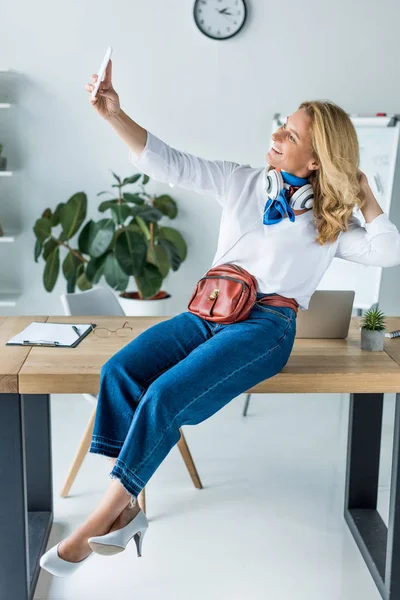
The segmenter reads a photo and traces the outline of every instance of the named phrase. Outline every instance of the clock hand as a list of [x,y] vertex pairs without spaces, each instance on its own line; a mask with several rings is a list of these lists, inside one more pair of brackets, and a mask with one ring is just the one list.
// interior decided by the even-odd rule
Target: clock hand
[[221,10],[217,9],[216,10],[221,14],[225,14],[231,16],[233,15],[230,13],[225,12],[229,9],[225,8]]

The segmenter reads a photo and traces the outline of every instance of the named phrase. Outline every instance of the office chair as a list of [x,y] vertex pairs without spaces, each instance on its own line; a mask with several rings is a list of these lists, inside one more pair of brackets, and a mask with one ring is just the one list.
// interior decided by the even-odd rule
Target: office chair
[[[61,301],[66,315],[85,316],[123,316],[125,314],[118,300],[110,288],[95,286],[92,289],[77,293],[67,293],[61,295]],[[90,446],[93,430],[97,405],[97,395],[84,393],[83,395],[94,407],[79,446],[68,473],[60,494],[62,498],[67,496],[88,451]],[[181,437],[177,444],[194,485],[198,489],[202,489],[202,484],[195,466],[182,430],[180,429]],[[145,489],[143,489],[138,498],[138,504],[145,513]]]

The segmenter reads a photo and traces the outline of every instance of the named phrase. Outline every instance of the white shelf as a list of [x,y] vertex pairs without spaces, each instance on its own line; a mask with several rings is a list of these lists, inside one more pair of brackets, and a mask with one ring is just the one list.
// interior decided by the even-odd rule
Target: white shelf
[[6,235],[0,236],[0,243],[5,243],[14,242],[16,239],[16,234],[11,234],[13,235]]
[[[22,291],[11,290],[7,293],[0,293],[0,307],[15,307],[20,296],[22,295]],[[0,236],[0,243],[13,243],[16,239],[16,233],[12,232],[7,232],[9,235]],[[13,175],[13,171],[0,171],[0,177],[9,177]],[[8,109],[14,105],[10,103],[0,103],[0,109]],[[14,73],[12,69],[8,69],[0,68],[0,74]]]
[[16,306],[18,299],[21,295],[21,293],[15,292],[11,292],[7,294],[0,294],[0,307],[12,307]]

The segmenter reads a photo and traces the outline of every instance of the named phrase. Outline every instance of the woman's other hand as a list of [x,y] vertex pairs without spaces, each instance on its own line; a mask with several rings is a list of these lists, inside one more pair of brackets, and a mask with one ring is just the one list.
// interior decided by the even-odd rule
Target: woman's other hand
[[359,180],[362,198],[362,203],[360,206],[362,212],[365,219],[366,223],[370,223],[378,216],[384,212],[377,201],[368,183],[368,180],[366,176],[363,172],[359,170],[358,173],[358,180]]
[[92,82],[85,85],[86,92],[89,92],[89,101],[101,117],[107,120],[119,114],[121,110],[118,94],[117,94],[112,85],[112,62],[110,59],[105,72],[104,79],[100,85],[95,98],[91,95],[97,81],[97,74],[92,74]]
[[359,170],[358,173],[358,178],[360,185],[361,189],[364,191],[369,188],[369,185],[367,177],[363,172]]

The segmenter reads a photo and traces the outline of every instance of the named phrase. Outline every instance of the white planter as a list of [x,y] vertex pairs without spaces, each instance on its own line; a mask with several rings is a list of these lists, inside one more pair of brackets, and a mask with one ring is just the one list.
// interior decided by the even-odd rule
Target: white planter
[[[127,316],[171,316],[170,307],[170,302],[171,296],[167,293],[163,291],[163,295],[168,294],[163,298],[142,300],[134,297],[121,297],[121,295],[117,296],[119,303]],[[122,292],[122,294],[134,296],[137,296],[137,292]]]

